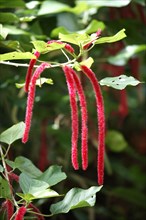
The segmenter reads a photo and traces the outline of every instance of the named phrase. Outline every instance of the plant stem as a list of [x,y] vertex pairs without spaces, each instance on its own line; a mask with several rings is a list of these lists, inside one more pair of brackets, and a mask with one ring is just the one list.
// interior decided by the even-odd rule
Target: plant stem
[[5,159],[3,158],[5,158],[2,148],[1,144],[0,146],[0,151],[2,162],[2,163],[4,170],[5,177],[8,182],[10,188],[12,199],[14,203],[15,206],[18,207],[17,203],[12,192],[12,190],[9,178],[8,173],[7,167],[5,161]]

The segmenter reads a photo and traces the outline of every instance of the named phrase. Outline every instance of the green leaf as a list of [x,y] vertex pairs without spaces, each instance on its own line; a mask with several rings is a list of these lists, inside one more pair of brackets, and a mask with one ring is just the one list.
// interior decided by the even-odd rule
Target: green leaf
[[120,152],[124,150],[128,145],[123,135],[121,135],[123,134],[115,130],[109,130],[106,135],[106,143],[109,149],[114,152]]
[[33,46],[34,44],[35,49],[41,53],[45,53],[56,50],[63,48],[65,45],[66,44],[60,44],[53,42],[55,43],[47,44],[46,42],[42,41],[32,41]]
[[20,193],[16,193],[17,195],[26,201],[30,202],[31,201],[37,199],[42,199],[56,197],[61,196],[55,191],[50,189],[46,189],[44,190],[39,192],[34,195],[27,193],[26,194]]
[[6,25],[4,26],[7,31],[8,31],[9,35],[29,35],[27,36],[32,35],[32,33],[28,32],[13,25]]
[[80,31],[78,31],[78,33],[82,33],[91,34],[95,32],[97,32],[98,29],[104,30],[105,28],[105,24],[103,22],[96,20],[92,20],[90,24],[84,29]]
[[0,198],[5,198],[6,199],[11,198],[11,192],[10,187],[7,181],[0,176]]
[[61,3],[57,1],[53,1],[49,0],[51,1],[44,1],[41,6],[40,11],[39,9],[38,15],[43,15],[57,13],[61,12],[66,11],[71,8],[66,4]]
[[37,17],[33,16],[24,16],[26,17],[21,17],[20,20],[22,22],[31,22],[32,21]]
[[130,58],[137,53],[141,52],[142,51],[146,51],[146,45],[130,45],[132,46],[128,46],[126,47],[117,54],[118,55],[111,56],[108,58],[108,62],[114,65],[121,66],[125,65]]
[[59,37],[59,38],[62,42],[63,41],[77,45],[84,44],[82,43],[89,42],[90,40],[90,36],[84,33],[84,34],[75,33],[67,34],[61,34],[60,32]]
[[31,194],[27,193],[26,194],[20,193],[16,193],[18,196],[24,200],[29,203],[30,202],[36,198]]
[[6,40],[1,42],[0,43],[1,48],[2,47],[11,49],[16,50],[20,50],[20,43],[17,41],[10,40]]
[[43,181],[31,178],[31,177],[26,174],[22,173],[19,177],[19,183],[22,190],[24,194],[20,194],[18,195],[24,198],[24,196],[26,200],[30,200],[42,198],[49,198],[59,196],[59,194],[53,190],[49,189],[49,184]]
[[15,125],[14,125],[2,133],[1,132],[0,138],[0,142],[6,143],[10,145],[11,144],[15,141],[22,138],[23,136],[25,126],[24,122],[21,122],[19,123]]
[[49,184],[49,186],[51,186],[55,185],[65,179],[66,179],[66,175],[65,173],[61,171],[61,167],[56,165],[52,165],[54,166],[51,166],[41,175],[37,179],[45,182]]
[[9,60],[15,60],[22,59],[20,60],[25,59],[36,59],[36,58],[32,53],[28,52],[9,52],[11,53],[7,53],[0,55],[0,61]]
[[[49,78],[46,78],[42,77],[38,79],[37,78],[36,85],[40,87],[45,83],[48,84],[53,85],[53,80]],[[25,83],[15,83],[15,84],[18,89],[24,87]]]
[[1,164],[0,166],[0,172],[3,172],[4,170],[3,166]]
[[36,194],[48,188],[49,186],[49,184],[43,181],[37,180],[32,178],[28,175],[24,173],[21,173],[19,177],[19,183],[22,190],[24,194],[28,193],[33,195],[34,197],[35,195]]
[[65,27],[61,26],[58,27],[53,29],[51,33],[51,37],[54,38],[54,37],[58,37],[59,33],[65,34],[69,34],[69,32]]
[[102,37],[97,39],[94,43],[95,44],[107,43],[111,43],[116,42],[126,37],[125,30],[126,29],[123,29],[121,30],[116,34],[114,36],[106,37]]
[[8,13],[4,12],[6,13],[1,12],[0,15],[0,23],[12,23],[20,21],[19,20],[19,18],[13,13]]
[[[131,1],[132,0],[123,0],[125,1],[117,0],[112,0],[114,1],[110,0],[100,0],[96,1],[92,0],[87,0],[85,1],[89,8],[90,7],[105,7],[103,6],[110,7],[120,7],[128,5]],[[82,0],[77,0],[77,2],[82,2]]]
[[87,58],[88,59],[81,61],[83,62],[77,63],[79,62],[75,62],[74,67],[77,71],[81,71],[80,65],[81,67],[81,65],[85,65],[89,68],[90,68],[94,61],[92,57],[91,57]]
[[9,2],[6,0],[1,0],[0,3],[0,8],[12,8],[25,7],[25,3],[21,0],[17,0],[9,1]]
[[25,174],[29,175],[30,177],[35,178],[39,177],[42,173],[30,160],[22,156],[20,156],[16,158],[14,162],[15,164],[14,163],[15,168],[19,169],[19,170]]
[[5,159],[6,163],[12,168],[13,168],[13,171],[16,167],[15,166],[15,162],[7,159]]
[[96,194],[102,187],[103,186],[97,187],[93,186],[86,190],[78,188],[74,188],[69,191],[66,195],[62,201],[56,203],[51,205],[50,210],[52,214],[66,213],[68,212],[72,209],[84,207],[91,206],[89,207],[94,206],[96,199]]
[[0,26],[0,40],[4,40],[7,36],[8,34],[8,30],[6,28],[5,29],[1,23]]
[[133,77],[131,76],[129,76],[129,77],[125,75],[119,75],[121,76],[113,77],[107,77],[103,79],[100,81],[100,85],[104,86],[104,85],[117,89],[121,90],[125,88],[125,87],[129,85],[134,86],[139,85],[137,84],[142,83]]
[[94,61],[92,57],[91,57],[87,58],[87,59],[82,61],[81,63],[80,61],[80,65],[85,65],[89,68],[90,68]]

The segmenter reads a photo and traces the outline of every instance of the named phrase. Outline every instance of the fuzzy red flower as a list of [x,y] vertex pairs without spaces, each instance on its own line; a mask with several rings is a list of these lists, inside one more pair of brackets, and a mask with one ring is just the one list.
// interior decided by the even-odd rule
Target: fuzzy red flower
[[7,216],[7,220],[10,220],[13,215],[14,211],[14,206],[11,200],[7,199],[6,202]]
[[72,123],[72,154],[72,164],[75,170],[76,168],[76,171],[79,167],[78,162],[78,152],[77,148],[78,140],[78,110],[76,100],[76,91],[73,77],[71,73],[71,68],[68,66],[64,66],[63,69],[65,75],[68,88],[69,95],[70,99],[71,115]]
[[86,170],[88,166],[88,129],[87,125],[88,117],[87,108],[86,99],[82,85],[80,80],[75,71],[71,68],[70,67],[70,71],[73,76],[75,85],[76,85],[76,89],[79,97],[81,110],[81,114],[82,130],[82,135],[81,139],[82,143],[81,145],[82,153],[82,166],[83,170]]
[[89,79],[90,80],[94,90],[96,99],[97,112],[98,120],[98,167],[97,165],[98,171],[98,184],[101,185],[103,184],[104,170],[104,158],[105,140],[105,124],[104,109],[104,105],[101,90],[97,79],[94,73],[91,69],[84,65],[80,67],[81,68],[83,72]]
[[31,80],[33,69],[38,57],[40,56],[40,54],[37,50],[34,54],[36,57],[36,59],[31,59],[29,65],[26,76],[25,83],[25,87],[24,88],[25,92],[28,92],[30,80]]
[[27,104],[25,120],[25,129],[22,140],[23,143],[26,143],[28,139],[31,123],[33,107],[34,103],[35,93],[36,85],[36,81],[44,70],[45,68],[49,66],[49,64],[47,63],[42,63],[35,71],[31,79],[31,81],[29,87],[29,91],[28,95]]
[[22,206],[18,209],[18,210],[14,220],[22,220],[25,218],[23,218],[27,210],[26,207]]

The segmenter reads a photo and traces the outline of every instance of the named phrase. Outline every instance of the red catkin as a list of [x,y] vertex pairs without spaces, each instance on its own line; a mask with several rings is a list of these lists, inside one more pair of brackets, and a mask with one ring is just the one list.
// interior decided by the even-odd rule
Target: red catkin
[[72,73],[76,87],[80,102],[81,112],[82,129],[82,139],[81,137],[82,141],[81,145],[82,147],[81,146],[82,156],[82,166],[83,170],[86,170],[88,166],[88,130],[87,123],[88,119],[87,108],[86,100],[83,88],[80,80],[78,76],[77,76],[75,71],[71,68],[70,67],[70,72]]
[[27,105],[25,119],[25,128],[22,140],[23,143],[26,143],[28,140],[29,133],[31,125],[32,114],[34,102],[35,94],[36,85],[36,81],[39,77],[42,72],[43,72],[45,68],[49,66],[49,64],[44,62],[44,63],[41,64],[35,71],[32,77],[29,87],[29,92],[28,94]]
[[36,59],[31,59],[29,65],[26,76],[24,90],[26,91],[24,92],[28,92],[30,80],[31,80],[33,69],[38,57],[40,56],[40,54],[37,50],[34,54],[36,57]]
[[23,218],[27,210],[26,207],[22,206],[18,209],[18,211],[17,212],[14,220],[22,220],[25,218]]
[[77,170],[79,168],[78,161],[78,151],[77,147],[78,137],[78,110],[76,100],[76,91],[74,83],[74,81],[73,77],[71,73],[70,67],[66,66],[64,66],[63,69],[65,75],[68,88],[69,95],[70,99],[71,115],[72,123],[72,151],[71,156],[72,160],[72,164],[75,170]]
[[16,180],[14,181],[19,182],[19,176],[12,172],[10,172],[9,175],[10,182],[12,180]]
[[39,209],[34,205],[31,203],[28,205],[28,208],[31,208],[33,212],[36,212],[36,214],[35,214],[38,220],[44,220],[44,218],[41,214],[40,216],[41,213]]
[[97,109],[98,123],[98,167],[98,183],[99,185],[103,185],[104,171],[104,159],[105,141],[105,122],[104,109],[104,105],[101,90],[97,79],[94,73],[91,69],[84,65],[80,67],[81,68],[83,72],[89,79],[90,80],[93,87],[95,93]]
[[6,202],[7,218],[7,220],[10,220],[14,212],[14,206],[11,200],[7,199]]

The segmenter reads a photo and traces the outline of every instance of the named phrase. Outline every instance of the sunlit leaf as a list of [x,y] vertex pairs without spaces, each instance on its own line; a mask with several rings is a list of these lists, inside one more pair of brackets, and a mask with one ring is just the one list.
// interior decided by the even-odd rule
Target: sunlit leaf
[[56,13],[60,12],[65,11],[70,8],[69,6],[63,3],[56,1],[44,1],[41,6],[40,11],[39,9],[38,15],[44,15],[49,14]]
[[36,18],[35,16],[24,16],[26,17],[21,17],[20,20],[22,22],[30,22]]
[[6,143],[10,145],[11,144],[15,141],[23,137],[24,130],[25,126],[24,122],[21,122],[19,123],[15,125],[14,125],[2,133],[1,132],[0,138],[0,142]]
[[77,71],[81,71],[80,65],[81,66],[82,65],[86,65],[89,69],[91,67],[94,61],[92,57],[91,57],[87,58],[87,59],[82,61],[82,62],[75,64],[75,68]]
[[47,44],[46,42],[42,41],[32,41],[33,46],[34,44],[35,49],[41,53],[45,53],[60,49],[64,47],[66,45],[64,44],[60,44],[53,42],[55,43]]
[[105,7],[103,6],[112,7],[120,7],[128,5],[131,1],[132,0],[122,0],[124,1],[118,0],[112,0],[114,1],[110,0],[97,0],[99,1],[93,0],[77,0],[77,2],[85,2],[88,6],[89,8],[89,6],[92,7],[90,6],[95,7]]
[[6,28],[5,29],[1,23],[0,26],[0,39],[3,40],[7,37],[8,33],[8,30]]
[[94,43],[95,44],[107,43],[111,43],[116,42],[126,37],[125,30],[126,29],[123,29],[121,30],[116,34],[114,36],[106,37],[102,37],[97,39]]
[[59,196],[59,195],[56,191],[49,189],[49,184],[43,181],[31,178],[31,177],[26,174],[22,173],[19,177],[19,183],[21,188],[23,192],[23,194],[20,194],[18,195],[24,198],[24,196],[26,200],[30,200],[44,198],[49,198]]
[[31,194],[27,193],[26,194],[22,193],[16,193],[19,197],[28,202],[30,202],[36,198]]
[[35,59],[36,58],[32,53],[28,52],[11,52],[9,53],[1,54],[0,57],[0,61],[9,60],[17,60],[22,59],[20,60],[25,59]]
[[96,199],[96,193],[100,190],[102,186],[98,187],[93,186],[88,189],[84,190],[85,189],[75,188],[71,189],[66,195],[63,200],[55,204],[52,204],[50,208],[51,213],[53,214],[66,213],[73,209],[90,206],[94,206]]
[[84,33],[84,34],[75,33],[69,34],[61,34],[60,32],[59,37],[59,38],[62,42],[63,41],[74,44],[79,45],[84,43],[85,42],[90,41],[90,36]]
[[37,199],[42,199],[56,197],[61,196],[55,191],[50,189],[46,189],[44,190],[43,190],[33,195],[29,193],[23,194],[25,193],[17,193],[17,195],[26,201],[29,201],[27,202]]
[[102,85],[104,85],[115,88],[116,89],[122,90],[123,89],[127,86],[129,85],[134,86],[139,85],[137,84],[142,83],[133,77],[132,76],[120,75],[121,76],[113,77],[107,77],[101,80],[100,81],[100,85],[104,86]]

